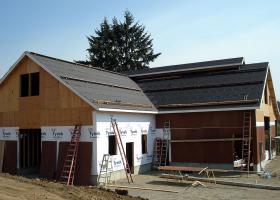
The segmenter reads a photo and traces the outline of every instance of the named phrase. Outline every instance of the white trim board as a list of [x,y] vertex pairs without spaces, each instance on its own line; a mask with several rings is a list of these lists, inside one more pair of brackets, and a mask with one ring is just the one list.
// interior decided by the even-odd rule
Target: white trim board
[[134,113],[141,113],[152,114],[156,114],[159,112],[157,111],[147,111],[135,110],[131,110],[117,109],[103,108],[99,108],[98,111],[105,112],[119,112]]
[[[265,123],[263,122],[256,122],[256,127],[264,127],[265,125]],[[275,126],[275,122],[274,121],[270,121],[270,126]]]
[[266,72],[265,81],[264,79],[264,84],[262,92],[261,100],[260,104],[262,104],[262,103],[263,98],[265,102],[264,96],[264,92],[266,87],[268,75],[268,71],[269,67],[268,65]]

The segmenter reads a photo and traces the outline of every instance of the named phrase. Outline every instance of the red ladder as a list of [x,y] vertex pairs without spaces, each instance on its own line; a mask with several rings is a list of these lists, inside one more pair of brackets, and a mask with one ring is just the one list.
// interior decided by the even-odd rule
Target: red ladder
[[242,161],[244,161],[246,165],[246,167],[242,165],[241,166],[241,170],[246,170],[247,167],[247,169],[248,173],[250,169],[251,153],[251,111],[244,111],[243,122],[243,132],[242,149]]
[[76,125],[73,132],[70,143],[68,146],[66,157],[65,156],[64,161],[61,173],[59,180],[62,182],[67,184],[68,185],[73,185],[77,158],[79,147],[80,138],[81,134],[81,125]]
[[116,120],[112,119],[111,120],[112,127],[115,135],[116,142],[121,156],[121,157],[124,168],[126,175],[128,183],[133,183],[132,175],[131,174],[131,170],[128,162],[127,159],[124,149],[122,141]]

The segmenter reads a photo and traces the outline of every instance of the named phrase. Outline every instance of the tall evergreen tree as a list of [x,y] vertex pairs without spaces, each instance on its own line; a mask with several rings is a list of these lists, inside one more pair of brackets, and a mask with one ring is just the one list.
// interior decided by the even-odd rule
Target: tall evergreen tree
[[89,63],[93,66],[117,72],[147,68],[149,63],[157,58],[161,53],[154,54],[153,50],[153,46],[152,42],[151,35],[146,32],[144,26],[135,21],[132,15],[128,10],[124,14],[124,22],[118,21],[116,17],[113,19],[111,24],[109,24],[107,19],[105,18],[98,29],[95,30],[95,34],[88,37],[89,45],[90,46],[87,50],[89,58],[89,61],[77,61],[83,63]]

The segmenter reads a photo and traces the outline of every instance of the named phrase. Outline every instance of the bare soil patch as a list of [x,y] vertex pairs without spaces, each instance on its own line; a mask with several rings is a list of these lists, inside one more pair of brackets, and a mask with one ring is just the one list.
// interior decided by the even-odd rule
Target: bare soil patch
[[107,190],[102,189],[95,187],[86,187],[68,186],[58,183],[37,179],[31,179],[18,176],[14,176],[7,174],[0,173],[0,200],[46,200],[109,200],[140,200],[141,198],[119,195],[114,192]]

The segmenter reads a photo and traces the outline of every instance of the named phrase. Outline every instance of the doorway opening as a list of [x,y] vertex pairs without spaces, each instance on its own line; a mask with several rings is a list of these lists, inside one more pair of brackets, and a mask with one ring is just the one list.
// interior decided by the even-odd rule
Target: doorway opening
[[36,173],[38,172],[40,168],[41,154],[41,129],[20,129],[19,132],[19,164],[21,172],[29,174],[30,173]]
[[132,142],[128,142],[130,143],[126,143],[126,155],[129,166],[130,166],[131,174],[134,174],[134,164],[133,166],[134,162],[134,155],[133,157],[134,153],[134,143]]
[[271,132],[270,127],[270,118],[268,117],[264,117],[264,121],[265,137],[265,150],[268,151],[269,159],[271,159],[271,134],[270,130]]

